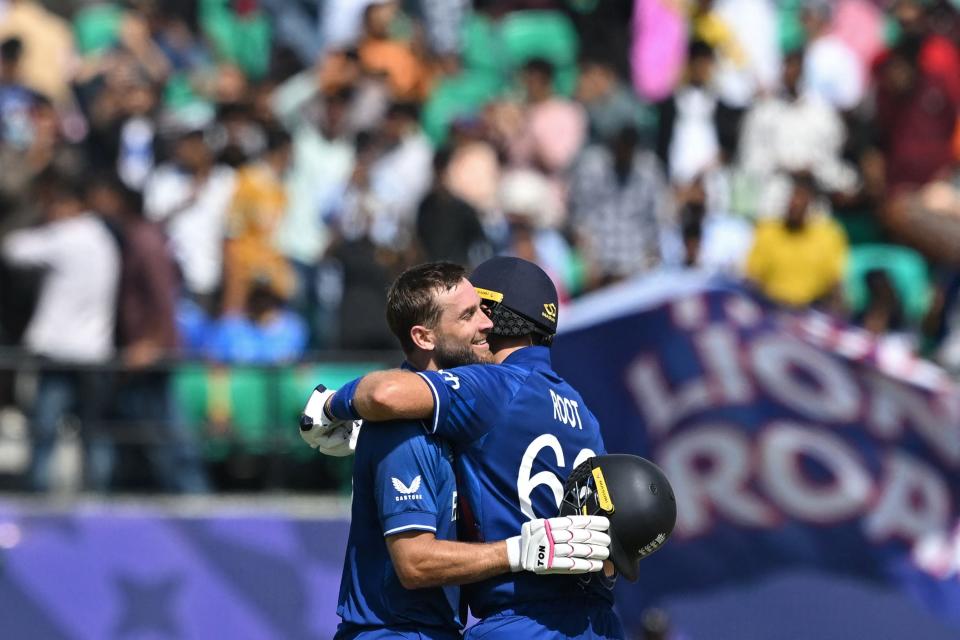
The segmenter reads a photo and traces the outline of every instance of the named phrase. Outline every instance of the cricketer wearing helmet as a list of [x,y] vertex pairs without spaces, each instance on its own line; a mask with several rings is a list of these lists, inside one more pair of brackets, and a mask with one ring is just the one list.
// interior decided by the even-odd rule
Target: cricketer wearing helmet
[[[480,265],[469,277],[494,324],[487,338],[497,366],[473,365],[415,373],[399,371],[376,372],[343,386],[325,405],[332,416],[339,419],[428,419],[430,431],[452,444],[456,461],[460,514],[460,540],[482,541],[497,540],[513,535],[527,521],[557,513],[563,494],[563,481],[580,462],[605,452],[597,421],[578,393],[551,369],[549,348],[557,323],[557,292],[549,277],[533,263],[515,258],[495,258]],[[611,583],[596,574],[590,579],[576,576],[537,577],[524,572],[493,576],[463,588],[463,596],[480,623],[468,630],[468,638],[623,638],[622,628],[612,609]]]
[[[337,612],[343,618],[336,637],[342,639],[409,638],[447,640],[461,637],[459,585],[514,571],[577,574],[599,570],[608,554],[607,518],[578,515],[524,523],[518,521],[509,534],[490,539],[490,544],[456,543],[457,492],[450,445],[431,433],[437,426],[416,419],[386,423],[368,422],[358,434],[354,466],[352,515]],[[409,269],[396,280],[388,295],[388,321],[408,358],[403,368],[410,371],[482,361],[490,357],[486,337],[492,322],[480,310],[480,298],[465,277],[464,268],[447,263],[431,263]],[[333,392],[320,387],[312,394],[300,423],[303,436],[310,443],[333,455],[349,453],[349,435],[358,431],[324,417],[322,407]],[[541,557],[541,548],[550,553],[550,560]],[[319,427],[310,416],[317,416]]]

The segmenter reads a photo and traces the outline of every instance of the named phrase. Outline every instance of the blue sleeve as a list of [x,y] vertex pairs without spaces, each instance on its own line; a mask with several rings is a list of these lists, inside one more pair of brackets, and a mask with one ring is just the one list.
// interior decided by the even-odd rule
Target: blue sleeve
[[438,476],[439,464],[442,454],[439,443],[435,442],[418,427],[411,424],[410,428],[385,426],[383,436],[393,441],[374,467],[374,493],[379,518],[384,536],[415,530],[436,532],[441,503],[447,505],[435,493],[441,485],[441,480]]
[[607,453],[602,437],[599,423],[597,419],[584,402],[582,406],[587,417],[588,423],[596,434],[597,444],[592,447],[597,456],[608,454]]
[[434,413],[431,423],[425,425],[429,431],[449,440],[463,444],[468,444],[480,438],[493,428],[501,417],[522,383],[518,377],[511,375],[503,365],[469,365],[448,370],[420,372],[421,377],[428,383],[434,396]]

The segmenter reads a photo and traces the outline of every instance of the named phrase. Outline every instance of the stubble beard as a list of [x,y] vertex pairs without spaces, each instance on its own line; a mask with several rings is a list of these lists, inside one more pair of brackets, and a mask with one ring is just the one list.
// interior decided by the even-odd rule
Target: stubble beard
[[487,364],[492,363],[492,353],[488,359],[476,353],[471,344],[464,344],[446,340],[445,338],[440,338],[437,342],[433,357],[437,367],[440,369],[445,369],[474,364]]

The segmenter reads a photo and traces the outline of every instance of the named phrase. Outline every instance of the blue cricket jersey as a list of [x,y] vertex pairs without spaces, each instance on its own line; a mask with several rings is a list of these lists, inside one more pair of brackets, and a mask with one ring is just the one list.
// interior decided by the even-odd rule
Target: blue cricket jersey
[[[517,535],[526,520],[556,516],[562,499],[562,486],[574,467],[590,456],[606,454],[597,421],[578,393],[551,369],[549,348],[532,345],[514,352],[501,365],[472,365],[436,372],[419,372],[430,385],[435,397],[432,431],[454,444],[460,509],[459,536],[464,541],[491,542]],[[527,571],[503,575],[463,587],[463,593],[475,616],[482,618],[495,612],[538,601],[565,600],[573,607],[590,594],[612,604],[612,592],[598,580],[575,576],[538,576]]]
[[379,637],[385,628],[396,631],[408,629],[420,632],[424,638],[441,639],[458,638],[462,625],[459,615],[459,588],[455,586],[408,590],[400,584],[387,549],[385,537],[407,531],[418,530],[435,532],[438,539],[456,540],[456,487],[450,447],[437,436],[427,434],[421,421],[395,421],[382,423],[364,423],[357,442],[354,462],[352,516],[342,576],[337,613],[343,619],[336,638],[352,638],[369,634]]

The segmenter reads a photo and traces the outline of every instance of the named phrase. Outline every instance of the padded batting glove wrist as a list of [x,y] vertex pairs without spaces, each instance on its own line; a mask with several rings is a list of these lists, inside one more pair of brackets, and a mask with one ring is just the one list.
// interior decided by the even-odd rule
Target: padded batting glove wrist
[[610,536],[606,533],[609,527],[609,520],[602,516],[565,516],[556,518],[532,520],[523,524],[520,535],[506,540],[508,560],[512,572],[526,570],[538,574],[578,574],[602,571],[603,561],[609,557]]

